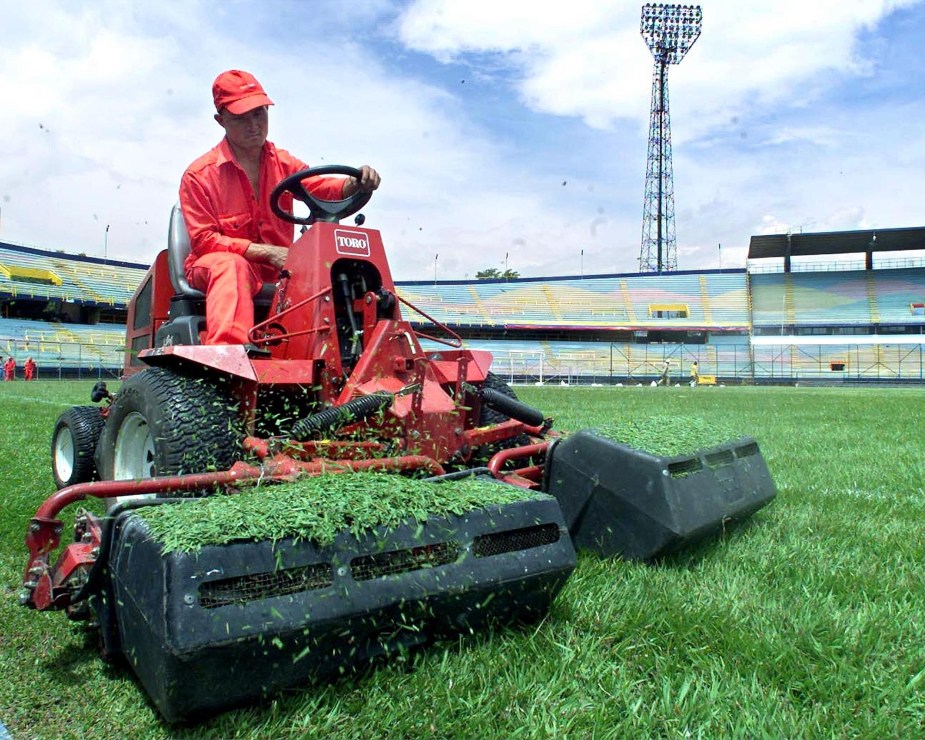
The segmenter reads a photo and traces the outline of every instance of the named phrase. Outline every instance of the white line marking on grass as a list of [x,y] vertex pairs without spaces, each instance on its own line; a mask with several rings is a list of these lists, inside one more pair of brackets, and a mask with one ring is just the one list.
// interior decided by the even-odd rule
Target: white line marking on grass
[[923,489],[915,488],[905,493],[910,495],[898,495],[895,491],[885,490],[869,490],[854,488],[834,489],[828,488],[814,489],[813,492],[827,497],[840,498],[852,498],[870,501],[881,501],[905,507],[911,507],[918,509],[925,510],[925,501],[922,497]]
[[[54,401],[43,398],[28,396],[0,396],[0,400],[9,400],[26,401],[43,405],[63,407],[68,407],[72,405],[68,403],[59,401]],[[0,734],[0,740],[3,740],[3,736]]]

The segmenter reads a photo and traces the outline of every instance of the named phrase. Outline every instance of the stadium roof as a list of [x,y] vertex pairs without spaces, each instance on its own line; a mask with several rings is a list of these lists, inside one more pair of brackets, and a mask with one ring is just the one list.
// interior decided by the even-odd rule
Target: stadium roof
[[892,251],[921,250],[925,249],[925,227],[912,227],[850,231],[765,235],[751,236],[748,255],[749,259],[854,253],[867,253]]

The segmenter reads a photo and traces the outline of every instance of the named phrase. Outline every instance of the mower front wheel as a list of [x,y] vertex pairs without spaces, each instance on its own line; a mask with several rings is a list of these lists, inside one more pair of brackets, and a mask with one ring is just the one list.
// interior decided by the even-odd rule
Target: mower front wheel
[[52,468],[53,478],[58,489],[72,485],[96,480],[97,472],[94,454],[105,423],[101,408],[96,406],[76,406],[68,409],[59,416],[53,431],[51,446]]
[[180,375],[168,368],[148,368],[132,376],[125,382],[111,405],[106,425],[97,448],[97,461],[100,474],[104,480],[127,480],[228,469],[238,459],[242,434],[237,409],[227,392],[217,382]]

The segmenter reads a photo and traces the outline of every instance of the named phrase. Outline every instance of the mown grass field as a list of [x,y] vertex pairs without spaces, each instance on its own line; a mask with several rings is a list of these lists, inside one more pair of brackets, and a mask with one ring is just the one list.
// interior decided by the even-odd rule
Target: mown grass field
[[188,728],[165,727],[128,670],[105,666],[61,613],[39,614],[18,607],[17,594],[25,560],[24,533],[36,506],[53,490],[47,445],[54,420],[67,405],[88,402],[91,383],[48,382],[0,384],[0,476],[3,506],[0,527],[0,719],[15,739],[35,737],[504,737],[912,737],[925,735],[925,389],[731,388],[522,388],[519,397],[556,417],[558,428],[573,429],[623,418],[686,416],[739,428],[757,437],[779,488],[778,498],[748,523],[657,566],[580,556],[580,564],[544,622],[527,630],[469,636],[339,683],[312,685]]

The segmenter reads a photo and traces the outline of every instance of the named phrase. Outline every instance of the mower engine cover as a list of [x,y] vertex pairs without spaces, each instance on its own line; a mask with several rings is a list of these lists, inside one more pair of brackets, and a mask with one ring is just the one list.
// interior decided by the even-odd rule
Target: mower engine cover
[[163,552],[141,517],[128,511],[117,517],[109,566],[111,591],[97,603],[108,611],[101,620],[110,625],[108,653],[123,653],[163,716],[170,722],[184,721],[261,698],[281,688],[303,685],[310,676],[331,676],[389,654],[431,642],[436,638],[485,626],[541,619],[574,568],[577,557],[555,499],[539,493],[530,499],[426,520],[423,524],[410,520],[396,528],[371,530],[358,538],[344,529],[330,546],[319,547],[307,540],[244,542],[204,547],[196,553]]
[[748,436],[687,455],[670,457],[654,455],[614,441],[586,429],[553,444],[548,452],[543,489],[558,500],[576,548],[583,548],[605,557],[617,555],[625,559],[648,560],[660,557],[718,531],[733,521],[746,518],[772,500],[777,492],[756,440]]

